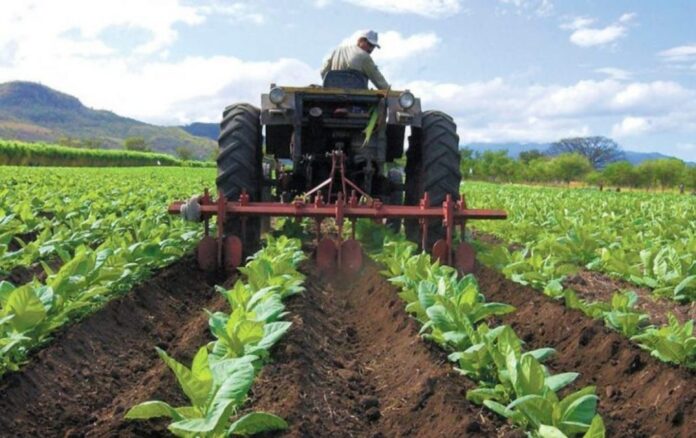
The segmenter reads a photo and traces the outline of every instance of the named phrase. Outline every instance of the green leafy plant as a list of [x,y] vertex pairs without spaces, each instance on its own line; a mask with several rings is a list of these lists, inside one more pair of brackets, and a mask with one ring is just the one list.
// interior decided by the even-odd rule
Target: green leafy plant
[[696,367],[696,337],[694,337],[694,321],[690,320],[681,325],[673,314],[668,314],[668,325],[658,328],[650,327],[643,333],[633,336],[631,339],[638,343],[641,347],[650,351],[652,355],[664,361],[678,364],[682,364],[688,367]]
[[211,366],[206,347],[201,347],[193,360],[191,368],[185,366],[169,356],[164,350],[157,349],[157,353],[174,374],[181,388],[191,403],[187,406],[173,407],[162,401],[148,401],[132,407],[126,414],[126,419],[148,419],[158,417],[168,417],[174,421],[167,428],[176,436],[219,437],[235,434],[246,434],[287,428],[287,423],[282,419],[271,414],[259,412],[248,414],[229,424],[229,418],[240,408],[246,397],[254,378],[254,368],[251,363],[256,357],[250,356],[217,362]]

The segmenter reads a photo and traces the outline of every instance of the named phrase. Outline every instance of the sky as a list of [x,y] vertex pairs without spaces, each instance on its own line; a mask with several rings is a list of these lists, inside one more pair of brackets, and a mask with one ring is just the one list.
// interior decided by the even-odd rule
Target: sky
[[2,0],[0,19],[0,82],[19,80],[34,81],[78,97],[85,105],[156,124],[175,125],[198,121],[217,122],[225,105],[243,101],[257,104],[271,83],[294,85],[320,84],[319,67],[332,50],[363,28],[378,30],[382,49],[375,50],[373,57],[394,89],[409,89],[421,98],[423,108],[446,111],[456,119],[461,142],[551,142],[571,136],[603,135],[613,138],[626,150],[663,153],[696,161],[696,1],[690,0],[247,0]]

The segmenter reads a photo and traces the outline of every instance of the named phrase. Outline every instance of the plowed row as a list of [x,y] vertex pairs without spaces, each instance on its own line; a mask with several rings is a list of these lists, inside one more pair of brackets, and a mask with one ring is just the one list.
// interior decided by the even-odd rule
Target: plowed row
[[[381,277],[375,264],[368,263],[357,278],[322,278],[309,263],[305,267],[307,292],[286,301],[293,327],[273,353],[273,362],[265,366],[253,388],[249,408],[273,412],[287,419],[291,427],[285,436],[522,436],[496,417],[466,401],[465,393],[473,384],[453,371],[442,352],[419,339],[416,324],[406,315],[393,287]],[[155,398],[184,403],[174,380],[158,359],[153,348],[157,344],[185,363],[207,339],[205,308],[215,309],[223,304],[211,288],[224,280],[198,272],[189,257],[152,277],[149,281],[82,322],[63,331],[20,372],[5,377],[0,384],[0,436],[156,436],[164,433],[166,422],[123,422],[123,413],[135,403]],[[633,437],[685,437],[696,428],[696,375],[658,362],[599,324],[487,269],[480,267],[477,275],[487,300],[509,302],[519,310],[500,321],[512,325],[531,347],[552,346],[559,351],[550,367],[582,373],[579,384],[597,384],[601,410],[610,436]]]

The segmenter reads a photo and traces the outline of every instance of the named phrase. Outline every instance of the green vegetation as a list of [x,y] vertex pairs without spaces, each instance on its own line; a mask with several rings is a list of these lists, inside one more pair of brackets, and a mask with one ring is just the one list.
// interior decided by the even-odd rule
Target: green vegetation
[[230,313],[218,312],[210,314],[209,323],[211,332],[216,340],[200,348],[189,368],[170,357],[164,351],[157,349],[158,354],[174,373],[182,389],[192,405],[175,408],[162,401],[148,401],[135,406],[127,412],[126,419],[147,419],[157,417],[170,417],[173,421],[168,428],[175,436],[220,437],[235,435],[246,435],[287,428],[287,423],[277,416],[263,412],[251,412],[230,422],[230,417],[235,417],[246,399],[255,375],[269,356],[269,350],[287,331],[292,323],[279,320],[286,314],[282,299],[303,292],[304,277],[296,268],[304,258],[299,240],[269,237],[265,248],[255,254],[241,271],[247,281],[239,279],[231,290],[219,289],[230,305]]
[[112,150],[76,148],[40,143],[27,143],[15,141],[8,141],[0,140],[0,165],[31,166],[89,167],[163,166],[213,167],[215,163],[198,161],[188,161],[176,158],[167,154],[158,153],[140,152],[133,150]]
[[125,139],[124,144],[124,148],[129,151],[151,152],[147,144],[144,138],[140,137],[130,137]]
[[[478,383],[478,388],[468,391],[467,398],[510,420],[514,424],[529,431],[533,437],[572,437],[581,435],[585,437],[603,437],[605,433],[602,419],[597,413],[598,398],[592,385],[560,397],[558,393],[577,378],[579,374],[570,372],[552,375],[542,362],[556,352],[550,347],[525,352],[521,341],[510,326],[503,325],[492,328],[485,322],[492,316],[514,312],[514,307],[501,303],[486,303],[474,277],[470,275],[460,278],[454,269],[432,261],[426,253],[415,255],[415,244],[386,235],[382,251],[372,256],[388,268],[382,273],[401,289],[399,295],[406,303],[406,310],[422,324],[421,334],[449,352],[449,359],[457,364],[460,372]],[[365,239],[380,238],[379,234],[369,232],[370,224],[362,224],[360,234]]]
[[478,154],[469,149],[462,149],[461,172],[465,179],[500,182],[567,183],[574,181],[583,181],[589,185],[627,187],[645,189],[664,189],[677,188],[682,184],[687,188],[696,190],[696,166],[689,166],[679,159],[670,159],[648,160],[636,166],[626,161],[619,161],[608,164],[603,169],[593,170],[590,160],[577,153],[546,156],[537,151],[523,152],[517,160],[508,156],[506,151],[486,151]]
[[523,186],[503,186],[480,183],[466,183],[467,202],[473,207],[506,208],[510,218],[503,222],[478,222],[475,229],[493,234],[510,244],[521,246],[512,252],[501,246],[490,255],[490,263],[503,267],[503,272],[516,281],[543,289],[549,281],[562,278],[583,268],[601,272],[652,289],[655,295],[685,302],[696,300],[696,221],[696,204],[691,197],[668,194],[657,196],[642,192],[622,193],[602,193],[591,190],[566,190],[555,188],[535,188]]
[[[128,290],[157,268],[167,265],[180,257],[193,247],[200,235],[200,227],[167,215],[166,206],[173,198],[186,196],[213,182],[214,173],[207,169],[146,168],[130,169],[43,169],[0,167],[0,180],[4,181],[0,193],[0,373],[18,369],[33,348],[46,342],[56,329],[73,320],[91,312],[115,296]],[[4,279],[21,266],[35,274],[44,273],[45,280],[34,279],[24,284],[16,285]]]
[[[564,300],[567,306],[577,309],[593,318],[602,319],[607,326],[622,333],[650,351],[659,359],[691,367],[696,366],[696,342],[691,325],[680,326],[672,319],[668,327],[651,326],[648,317],[636,308],[637,295],[631,291],[621,291],[614,294],[610,302],[580,300],[574,290],[563,285],[566,277],[583,269],[598,271],[652,290],[656,299],[670,299],[683,303],[692,303],[696,298],[696,221],[696,204],[689,197],[667,194],[657,196],[644,193],[602,193],[590,190],[565,190],[553,188],[533,188],[522,186],[498,186],[482,183],[467,183],[468,205],[500,207],[505,206],[510,216],[506,222],[476,222],[476,229],[493,234],[506,242],[501,245],[482,245],[481,261],[496,268],[513,281],[536,288],[554,299]],[[513,250],[505,244],[513,244]]]

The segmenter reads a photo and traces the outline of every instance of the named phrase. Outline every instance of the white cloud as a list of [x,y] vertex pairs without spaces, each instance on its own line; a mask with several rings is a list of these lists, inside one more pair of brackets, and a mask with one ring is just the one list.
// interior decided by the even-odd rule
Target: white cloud
[[[376,49],[372,52],[372,56],[377,63],[394,63],[410,59],[434,48],[442,41],[434,32],[418,33],[406,36],[396,31],[385,31],[378,34],[380,49]],[[358,30],[341,41],[340,45],[355,45],[362,31]]]
[[[532,14],[541,17],[545,17],[551,15],[554,10],[554,6],[552,0],[498,0],[505,7],[509,7],[513,8],[514,12],[519,15],[525,15]],[[502,9],[502,13],[506,13],[506,9]]]
[[[31,0],[24,2],[11,2],[4,6],[0,19],[0,82],[15,80],[36,81],[78,97],[88,106],[108,109],[123,115],[151,122],[171,123],[201,119],[216,120],[225,104],[202,105],[202,100],[214,97],[230,102],[241,99],[257,102],[258,96],[272,82],[303,84],[319,80],[313,68],[298,60],[282,59],[259,62],[249,62],[229,56],[193,57],[168,61],[169,49],[178,37],[177,26],[185,25],[192,26],[202,25],[210,15],[261,22],[246,13],[253,13],[245,4],[212,0],[189,6],[182,0],[99,2],[84,0],[67,0],[60,3],[46,0]],[[140,31],[145,38],[116,48],[108,45],[103,35],[106,31],[123,28]]]
[[627,116],[622,119],[621,122],[613,125],[611,133],[612,137],[621,138],[635,136],[647,133],[653,129],[648,119],[640,117]]
[[603,67],[605,68],[600,68],[593,70],[594,72],[604,74],[610,78],[618,81],[622,81],[629,80],[633,76],[631,72],[622,69],[611,67]]
[[574,19],[568,22],[563,23],[560,25],[561,29],[570,30],[576,30],[588,27],[593,24],[596,20],[594,18],[584,17],[575,17]]
[[637,15],[638,14],[634,13],[630,12],[632,13],[626,13],[622,14],[618,21],[621,23],[628,23],[632,21]]
[[668,62],[688,62],[696,60],[696,43],[694,44],[684,45],[675,47],[659,52],[658,55],[664,60]]
[[624,13],[616,22],[604,27],[590,27],[596,20],[585,17],[577,17],[570,21],[561,24],[561,28],[567,30],[572,30],[570,37],[571,42],[581,47],[602,46],[614,42],[627,35],[628,27],[635,17],[636,13]]
[[[398,14],[414,14],[430,18],[440,18],[455,15],[461,11],[461,0],[344,0],[344,1],[363,8],[377,10],[382,12]],[[320,1],[320,4],[325,5],[326,1]]]
[[616,40],[626,35],[626,28],[619,25],[611,25],[600,29],[587,28],[579,29],[571,34],[570,41],[579,46],[584,47],[588,47],[607,44]]
[[257,24],[261,24],[265,23],[265,19],[264,15],[258,12],[259,8],[255,3],[237,2],[230,3],[219,0],[207,0],[211,2],[207,4],[203,2],[199,9],[203,13],[207,16],[214,15],[226,17],[229,21],[236,22],[251,22]]
[[[645,133],[660,130],[696,133],[696,90],[686,89],[675,83],[661,81],[628,83],[610,79],[600,81],[584,80],[568,85],[542,85],[522,86],[508,82],[501,78],[462,84],[418,81],[406,85],[421,97],[424,109],[440,109],[453,115],[457,121],[462,142],[477,141],[553,141],[563,137],[581,135],[606,135],[629,136],[643,128]],[[606,130],[598,127],[604,124],[608,125]]]

